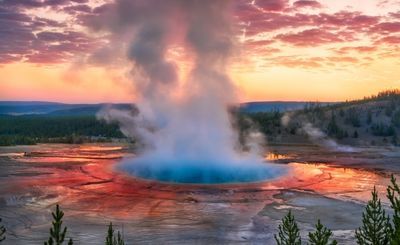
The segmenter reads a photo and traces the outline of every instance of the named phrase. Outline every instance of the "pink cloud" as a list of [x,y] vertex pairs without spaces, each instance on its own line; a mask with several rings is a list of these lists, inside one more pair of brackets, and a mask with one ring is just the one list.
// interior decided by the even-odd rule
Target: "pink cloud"
[[394,12],[388,14],[393,18],[395,18],[400,19],[400,11],[396,12]]
[[261,17],[250,22],[249,26],[247,28],[248,34],[255,34],[263,32],[269,32],[289,27],[296,28],[294,27],[309,26],[313,26],[313,18],[307,15],[301,14],[296,14],[291,16],[277,13],[264,13]]
[[389,34],[395,32],[400,32],[400,22],[385,22],[377,24],[373,29],[372,27],[372,31],[376,32],[389,33]]
[[360,53],[369,53],[377,51],[379,49],[375,46],[349,46],[347,47],[343,47],[337,50],[333,50],[337,53],[340,54],[346,54],[351,51],[352,51]]
[[279,56],[269,60],[274,65],[284,66],[290,68],[295,68],[299,67],[304,68],[318,68],[323,66],[323,61],[324,59],[320,57],[307,57],[287,56]]
[[299,8],[309,7],[310,8],[320,8],[322,7],[321,3],[317,2],[319,1],[309,0],[299,0],[293,3],[294,7]]
[[383,44],[396,45],[400,45],[400,36],[387,36],[385,37],[384,37],[380,39],[375,43],[377,44]]
[[[318,0],[255,0],[253,5],[252,0],[237,0],[234,7],[235,15],[241,29],[246,29],[246,38],[251,38],[255,35],[266,34],[265,40],[252,40],[245,42],[244,47],[249,54],[252,50],[259,55],[269,55],[284,52],[278,45],[278,41],[299,47],[309,47],[335,43],[346,43],[346,47],[335,50],[337,54],[347,54],[351,52],[365,53],[374,52],[380,49],[379,45],[400,45],[400,13],[399,9],[390,9],[386,15],[376,16],[354,11],[341,11],[334,13],[326,13]],[[0,36],[0,63],[12,62],[26,60],[33,62],[45,62],[46,56],[50,62],[63,62],[77,55],[90,53],[94,49],[100,47],[107,37],[102,40],[95,40],[83,32],[69,30],[72,24],[91,28],[95,30],[101,27],[99,23],[99,15],[103,16],[103,21],[111,13],[115,3],[110,2],[93,9],[87,4],[88,0],[26,0],[0,0]],[[54,9],[70,16],[70,20],[76,21],[65,23],[41,17],[27,15],[28,10],[45,7]],[[356,46],[352,42],[359,39],[366,40],[379,46]],[[303,12],[304,7],[314,8],[312,14]],[[389,2],[382,1],[382,5],[389,6]],[[304,66],[309,60],[304,61]],[[128,14],[129,18],[135,18]],[[132,0],[127,2],[136,2]]]
[[261,8],[265,11],[281,11],[285,9],[288,5],[288,1],[286,0],[257,0],[255,3],[257,6]]
[[353,63],[357,63],[358,61],[359,60],[353,57],[347,56],[335,56],[333,57],[328,57],[327,59],[332,62],[338,62]]
[[343,11],[338,13],[330,14],[322,13],[315,19],[315,23],[321,26],[331,26],[349,29],[350,30],[356,30],[360,31],[364,28],[368,28],[372,25],[379,23],[380,17],[378,16],[374,16],[364,15],[358,12],[351,12]]
[[283,42],[289,43],[295,46],[315,46],[323,44],[339,42],[341,42],[345,41],[345,39],[336,33],[334,33],[320,29],[309,29],[296,33],[280,34],[276,36],[277,39]]

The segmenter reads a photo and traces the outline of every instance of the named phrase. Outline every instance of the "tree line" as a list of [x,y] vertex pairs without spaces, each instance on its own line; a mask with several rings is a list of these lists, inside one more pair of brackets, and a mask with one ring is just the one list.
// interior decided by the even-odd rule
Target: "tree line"
[[14,116],[8,116],[2,115],[0,118],[0,145],[30,145],[38,143],[80,143],[90,141],[104,140],[111,138],[122,138],[124,137],[116,123],[109,124],[101,120],[97,120],[95,116],[88,115],[66,116],[46,116],[36,115]]

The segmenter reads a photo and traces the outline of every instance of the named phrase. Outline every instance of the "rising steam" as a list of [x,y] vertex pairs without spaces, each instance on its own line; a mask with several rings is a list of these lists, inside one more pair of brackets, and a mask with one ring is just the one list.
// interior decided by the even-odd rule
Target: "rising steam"
[[[132,74],[139,97],[136,102],[139,112],[135,113],[113,109],[102,111],[98,116],[109,121],[119,121],[123,134],[140,140],[144,150],[138,157],[122,164],[122,168],[138,176],[165,181],[203,183],[259,181],[272,177],[282,170],[263,164],[263,159],[253,152],[237,153],[238,135],[232,126],[232,120],[227,106],[237,103],[235,87],[227,74],[226,69],[236,44],[234,19],[233,19],[231,1],[221,0],[148,0],[144,1],[120,0],[109,7],[106,19],[112,23],[96,23],[102,28],[112,33],[112,45],[123,40],[128,40],[127,46],[128,58],[133,64]],[[177,70],[179,65],[168,59],[168,52],[175,47],[182,48],[193,57],[192,68],[185,81],[180,81]]]
[[330,150],[336,151],[339,152],[357,152],[355,151],[357,150],[350,146],[347,146],[339,144],[337,142],[330,138],[324,133],[319,129],[315,127],[310,123],[306,122],[302,126],[303,131],[307,134],[309,138],[312,142],[322,146]]
[[[355,152],[358,150],[353,147],[344,145],[342,145],[338,143],[327,135],[322,131],[304,118],[300,118],[300,122],[298,118],[297,120],[301,126],[301,130],[307,135],[309,140],[315,144],[323,147],[329,150],[339,152]],[[287,127],[292,119],[292,112],[286,112],[282,117],[281,122],[283,126]]]

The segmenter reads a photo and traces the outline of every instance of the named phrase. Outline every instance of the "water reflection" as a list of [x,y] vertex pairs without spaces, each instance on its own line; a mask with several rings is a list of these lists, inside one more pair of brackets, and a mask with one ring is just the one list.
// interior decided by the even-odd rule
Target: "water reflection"
[[264,157],[265,160],[270,161],[281,160],[285,159],[289,159],[291,158],[290,156],[277,153],[273,152],[268,152]]

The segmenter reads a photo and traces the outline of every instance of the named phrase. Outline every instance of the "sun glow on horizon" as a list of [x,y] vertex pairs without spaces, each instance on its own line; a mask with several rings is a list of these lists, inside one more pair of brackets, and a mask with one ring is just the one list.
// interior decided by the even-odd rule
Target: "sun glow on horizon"
[[[238,88],[240,101],[341,101],[355,99],[374,94],[387,89],[400,88],[400,6],[396,0],[378,1],[366,1],[361,4],[356,0],[320,1],[283,0],[261,1],[240,0],[233,3],[238,42],[228,72]],[[135,81],[130,63],[126,57],[127,43],[132,37],[122,40],[119,46],[111,46],[106,31],[102,30],[96,15],[103,7],[104,2],[113,5],[114,1],[90,0],[87,4],[70,3],[48,6],[44,3],[35,7],[21,2],[5,2],[3,7],[9,16],[20,16],[11,21],[6,35],[0,39],[0,68],[0,100],[26,100],[54,101],[71,103],[134,102],[137,97],[134,88]],[[171,47],[167,57],[176,64],[181,82],[188,79],[188,72],[193,62],[190,52],[184,47]],[[177,36],[183,25],[171,31]]]

